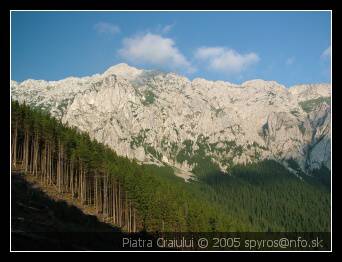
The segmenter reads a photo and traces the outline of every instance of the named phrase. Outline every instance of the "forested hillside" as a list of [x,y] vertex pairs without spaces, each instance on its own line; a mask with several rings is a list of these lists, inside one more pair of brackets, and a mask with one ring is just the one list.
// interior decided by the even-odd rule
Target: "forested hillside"
[[[330,190],[326,183],[321,183],[322,177],[297,178],[281,165],[273,161],[266,161],[246,166],[236,166],[231,169],[229,174],[215,173],[205,174],[199,172],[197,178],[187,183],[182,179],[175,176],[171,167],[140,164],[133,160],[119,156],[108,147],[90,138],[88,134],[80,132],[74,128],[66,127],[43,111],[12,102],[12,167],[22,167],[24,171],[40,178],[43,183],[55,185],[57,190],[70,192],[72,196],[81,200],[84,205],[92,205],[102,214],[106,215],[110,221],[129,232],[142,231],[170,231],[177,232],[192,231],[306,231],[330,231]],[[326,182],[327,174],[323,175]]]

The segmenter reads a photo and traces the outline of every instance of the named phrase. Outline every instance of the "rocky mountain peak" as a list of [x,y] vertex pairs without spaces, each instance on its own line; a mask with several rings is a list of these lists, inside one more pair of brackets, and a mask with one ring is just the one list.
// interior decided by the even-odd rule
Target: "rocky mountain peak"
[[330,97],[331,95],[331,85],[329,84],[320,83],[318,84],[312,84],[304,85],[306,84],[297,85],[293,86],[288,89],[290,93],[294,95],[301,101],[302,101],[319,98],[320,97]]
[[254,88],[271,89],[278,90],[282,90],[280,91],[286,90],[286,86],[282,85],[275,81],[269,81],[261,79],[255,79],[253,80],[246,81],[241,84],[242,87],[250,88],[250,87]]
[[304,171],[312,167],[317,168],[324,165],[330,169],[330,109],[329,102],[331,94],[329,85],[303,85],[287,89],[282,85],[274,81],[267,81],[259,79],[247,81],[240,86],[221,81],[211,81],[201,78],[197,78],[191,81],[187,78],[173,73],[164,73],[152,70],[141,70],[125,64],[120,64],[109,68],[105,73],[86,77],[56,81],[28,80],[21,83],[11,82],[11,91],[12,99],[47,110],[64,123],[89,133],[91,137],[113,148],[118,154],[144,162],[152,162],[159,165],[167,164],[176,168],[182,176],[190,173],[193,168],[200,163],[210,160],[209,166],[217,165],[222,171],[227,171],[233,164],[254,162],[266,159],[274,159],[283,162],[293,158]]
[[113,75],[114,74],[118,76],[120,76],[127,79],[133,79],[141,74],[144,70],[141,70],[134,67],[132,67],[125,63],[122,63],[112,66],[106,70],[103,74],[103,76]]

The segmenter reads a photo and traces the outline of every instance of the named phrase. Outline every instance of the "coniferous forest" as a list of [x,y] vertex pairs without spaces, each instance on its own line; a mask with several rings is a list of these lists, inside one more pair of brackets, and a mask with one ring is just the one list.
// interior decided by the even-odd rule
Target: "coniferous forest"
[[330,190],[329,186],[330,172],[322,168],[310,176],[304,174],[298,177],[291,173],[279,163],[269,160],[253,164],[234,166],[228,175],[217,172],[213,174],[198,174],[196,179],[187,182],[174,175],[172,167],[140,164],[133,160],[119,156],[110,148],[90,138],[88,134],[79,132],[76,128],[67,127],[46,112],[12,101],[11,138],[11,149],[12,169],[18,169],[39,179],[43,185],[54,186],[58,192],[66,192],[86,206],[91,206],[109,222],[118,226],[127,232],[147,231],[152,232],[231,232],[242,231],[257,232],[261,231],[288,232],[323,232],[330,231]]

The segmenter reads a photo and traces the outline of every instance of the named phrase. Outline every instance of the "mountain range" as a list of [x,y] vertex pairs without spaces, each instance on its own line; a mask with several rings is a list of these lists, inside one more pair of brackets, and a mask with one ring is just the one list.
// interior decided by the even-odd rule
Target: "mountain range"
[[191,178],[198,168],[203,165],[227,173],[233,165],[252,163],[271,158],[281,163],[295,174],[302,172],[307,174],[324,166],[330,170],[331,152],[331,84],[308,84],[296,85],[288,88],[274,81],[267,81],[259,79],[247,81],[239,85],[222,81],[211,81],[200,78],[190,79],[174,73],[138,69],[125,64],[119,64],[111,67],[103,73],[85,77],[70,77],[57,81],[34,80],[30,79],[22,82],[11,81],[11,96],[13,100],[46,110],[53,116],[61,120],[66,125],[76,127],[81,131],[87,132],[91,137],[115,150],[118,154],[140,162],[172,166],[176,174],[186,179]]

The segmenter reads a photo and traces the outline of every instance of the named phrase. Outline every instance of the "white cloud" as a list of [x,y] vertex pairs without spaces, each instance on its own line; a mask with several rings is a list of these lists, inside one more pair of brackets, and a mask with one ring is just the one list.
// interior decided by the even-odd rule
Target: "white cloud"
[[286,61],[286,65],[292,65],[295,61],[295,57],[289,57]]
[[331,57],[331,46],[329,46],[329,47],[325,49],[321,55],[321,58],[324,59],[330,59]]
[[324,68],[322,72],[323,75],[329,78],[329,81],[331,81],[331,45],[325,49],[322,53],[320,57],[321,59],[322,64],[324,67]]
[[235,50],[223,47],[201,47],[196,50],[195,54],[195,58],[204,61],[208,62],[209,69],[222,72],[229,74],[234,74],[239,73],[243,71],[250,66],[256,63],[260,60],[259,56],[254,52],[243,54],[241,54],[236,51]]
[[170,25],[165,25],[165,26],[161,28],[161,33],[165,34],[171,31],[175,24],[168,24]]
[[208,59],[220,56],[221,55],[225,52],[224,48],[220,47],[201,47],[196,50],[195,57],[199,59]]
[[148,33],[141,35],[137,35],[123,40],[123,47],[117,52],[120,56],[130,62],[135,63],[148,64],[164,68],[173,69],[185,69],[192,73],[193,69],[190,63],[182,53],[178,49],[175,45],[175,43],[172,39],[163,37],[163,36],[157,34]]
[[121,31],[119,26],[117,26],[117,25],[105,22],[100,22],[94,25],[94,29],[99,33],[103,34],[104,33],[111,34],[113,35],[119,33]]

